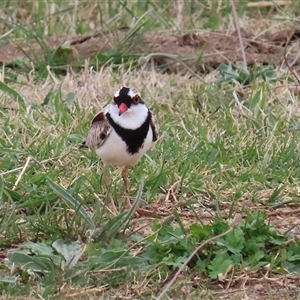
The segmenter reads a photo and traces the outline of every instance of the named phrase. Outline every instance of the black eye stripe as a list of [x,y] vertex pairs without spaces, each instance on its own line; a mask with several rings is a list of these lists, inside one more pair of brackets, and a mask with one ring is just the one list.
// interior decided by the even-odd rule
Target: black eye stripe
[[124,87],[123,87],[116,93],[115,94],[113,98],[113,103],[117,105],[118,106],[122,103],[126,104],[128,108],[133,105],[144,104],[139,94],[128,88]]

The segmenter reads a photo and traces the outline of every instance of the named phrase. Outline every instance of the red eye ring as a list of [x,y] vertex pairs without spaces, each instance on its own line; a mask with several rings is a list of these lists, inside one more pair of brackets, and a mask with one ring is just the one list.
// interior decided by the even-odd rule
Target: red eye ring
[[132,102],[135,104],[138,104],[140,99],[138,95],[136,95],[132,98]]

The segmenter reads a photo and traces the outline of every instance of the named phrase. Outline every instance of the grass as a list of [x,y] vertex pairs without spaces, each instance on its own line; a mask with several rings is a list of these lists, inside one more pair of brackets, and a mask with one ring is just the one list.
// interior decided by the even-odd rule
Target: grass
[[[0,119],[0,288],[3,299],[69,298],[92,299],[124,298],[139,299],[150,299],[166,293],[165,298],[206,299],[219,299],[225,296],[229,299],[264,297],[271,299],[297,299],[299,292],[299,235],[298,214],[300,169],[299,160],[299,95],[288,88],[293,79],[277,66],[256,66],[247,73],[238,65],[220,66],[218,71],[205,75],[177,74],[163,74],[157,70],[133,64],[123,65],[113,61],[104,60],[94,72],[87,63],[75,72],[68,72],[63,76],[51,67],[51,55],[42,63],[37,57],[33,62],[34,69],[29,76],[24,65],[14,69],[2,68]],[[113,183],[110,190],[119,205],[122,214],[113,217],[109,212],[108,195],[102,184],[102,165],[93,151],[79,150],[78,146],[84,137],[94,114],[110,101],[114,92],[124,83],[139,89],[145,101],[152,109],[160,123],[160,138],[154,147],[130,173],[130,193],[146,216],[136,219],[132,218],[133,211],[125,211],[120,170],[111,168],[110,176]],[[176,22],[176,2],[160,3],[153,1],[129,3],[113,2],[94,2],[90,5],[40,1],[23,3],[23,20],[14,9],[14,1],[5,1],[1,4],[6,17],[5,30],[13,29],[11,38],[37,39],[41,44],[45,35],[75,30],[76,34],[90,31],[100,17],[102,27],[112,29],[129,24],[143,30],[172,29]],[[215,10],[213,1],[186,3],[183,19],[184,28],[191,29],[198,27],[221,28],[230,16],[229,1],[224,1],[219,23],[207,12]],[[167,285],[189,258],[189,263],[170,289],[166,290]],[[159,9],[156,23],[150,11]],[[228,230],[228,234],[214,241],[210,240]],[[203,20],[198,22],[197,17],[202,6]],[[199,244],[201,248],[195,256],[190,256]],[[289,15],[289,11],[278,8],[278,13]],[[243,5],[238,13],[248,15]],[[56,26],[65,18],[64,27]],[[82,18],[88,11],[90,18]],[[119,48],[116,56],[122,56]]]

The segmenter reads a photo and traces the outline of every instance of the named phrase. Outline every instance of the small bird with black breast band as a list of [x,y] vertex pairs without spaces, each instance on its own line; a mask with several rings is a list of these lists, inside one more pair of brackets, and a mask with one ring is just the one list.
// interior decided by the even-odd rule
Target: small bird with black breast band
[[[109,189],[109,179],[107,175],[107,171],[108,165],[113,165],[123,167],[122,175],[126,196],[126,208],[131,209],[131,203],[128,196],[129,189],[128,184],[128,173],[129,167],[134,166],[151,147],[158,137],[156,121],[152,113],[138,94],[129,87],[123,87],[114,93],[113,102],[102,111],[97,114],[93,119],[85,140],[80,147],[95,149],[95,151],[104,163],[103,176],[103,181],[107,189]],[[111,195],[109,195],[112,211],[114,214],[118,214],[118,210]]]

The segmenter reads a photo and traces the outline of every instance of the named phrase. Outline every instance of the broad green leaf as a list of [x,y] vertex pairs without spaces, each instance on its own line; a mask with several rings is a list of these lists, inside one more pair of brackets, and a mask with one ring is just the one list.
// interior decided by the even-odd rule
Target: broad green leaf
[[220,274],[226,274],[227,270],[233,265],[233,261],[231,260],[227,254],[221,255],[222,254],[217,254],[217,256],[213,259],[208,267],[209,271],[209,277],[212,279],[217,279]]
[[225,237],[219,239],[217,242],[218,245],[222,245],[226,247],[228,250],[234,254],[239,254],[242,250],[244,247],[245,240],[244,236],[244,233],[241,228],[234,230],[226,235]]
[[79,241],[69,242],[68,242],[64,240],[60,239],[53,242],[52,247],[59,253],[64,257],[65,261],[62,262],[62,267],[63,271],[66,267],[71,267],[75,265],[78,261],[83,253],[83,250]]
[[300,265],[297,263],[295,263],[286,261],[282,263],[282,267],[288,271],[288,272],[292,273],[296,274],[294,273],[300,274]]
[[34,253],[37,255],[51,256],[54,253],[52,247],[44,243],[38,243],[30,242],[26,242],[26,243],[21,245],[20,248],[21,249],[25,249],[29,250],[29,251]]
[[76,103],[77,99],[76,98],[76,94],[73,92],[71,92],[67,94],[66,97],[66,103],[65,101],[66,106],[70,107],[72,106]]
[[207,225],[199,226],[201,225],[196,224],[192,224],[190,227],[190,233],[195,237],[198,242],[200,242],[206,239],[211,235],[212,231],[212,230],[211,226]]
[[52,260],[48,257],[40,257],[30,256],[26,254],[16,251],[9,256],[10,260],[10,264],[12,264],[12,269],[14,264],[25,270],[30,271],[37,272],[46,273],[52,270],[55,266]]
[[[8,252],[8,256],[10,259],[10,263],[20,264],[21,266],[28,263],[32,263],[37,269],[37,265],[41,270],[49,270],[58,267],[60,267],[62,258],[58,255],[56,255],[52,247],[44,243],[39,243],[27,242],[21,245],[20,245],[18,249],[15,249]],[[32,269],[34,268],[31,266],[29,267]]]

